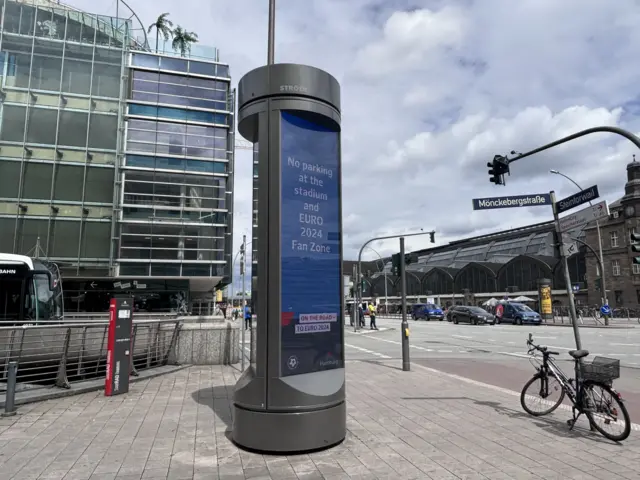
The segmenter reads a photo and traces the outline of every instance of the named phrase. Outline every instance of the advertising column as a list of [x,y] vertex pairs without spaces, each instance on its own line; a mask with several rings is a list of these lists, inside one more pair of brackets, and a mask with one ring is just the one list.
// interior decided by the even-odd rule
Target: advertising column
[[250,71],[240,80],[238,88],[238,131],[248,141],[259,144],[254,159],[258,181],[254,190],[257,219],[254,230],[255,268],[256,279],[253,287],[256,327],[255,359],[239,378],[234,392],[232,437],[235,443],[247,449],[276,453],[292,453],[330,447],[344,440],[346,431],[345,370],[344,372],[341,170],[340,86],[336,79],[326,72],[313,67],[295,64],[273,64]]
[[342,336],[343,332],[341,267],[339,181],[339,133],[290,112],[282,112],[281,131],[282,176],[281,297],[282,313],[281,336],[281,376],[302,374],[343,367]]
[[539,312],[542,318],[545,322],[553,320],[552,300],[551,283],[551,279],[538,279],[538,288]]

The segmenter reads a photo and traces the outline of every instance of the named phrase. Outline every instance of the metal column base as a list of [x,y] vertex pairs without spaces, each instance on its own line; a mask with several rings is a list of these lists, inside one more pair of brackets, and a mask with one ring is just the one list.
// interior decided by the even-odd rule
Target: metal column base
[[328,448],[336,445],[343,441],[346,435],[346,403],[344,402],[332,407],[308,412],[288,412],[282,413],[248,410],[234,404],[233,409],[233,420],[232,437],[234,442],[245,449],[263,452],[284,453],[290,453],[303,452]]

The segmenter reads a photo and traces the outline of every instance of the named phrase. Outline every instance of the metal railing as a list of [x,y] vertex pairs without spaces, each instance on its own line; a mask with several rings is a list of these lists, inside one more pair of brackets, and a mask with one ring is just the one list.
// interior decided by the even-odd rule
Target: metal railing
[[[21,388],[34,388],[39,386],[69,388],[73,382],[105,377],[106,368],[107,346],[109,321],[93,321],[89,323],[65,323],[54,325],[27,325],[16,327],[0,326],[0,391],[4,390],[6,386],[9,363],[14,361],[18,363],[17,381]],[[181,324],[179,320],[134,320],[132,336],[131,365],[131,376],[137,376],[139,370],[165,365],[170,362],[170,356],[176,344]]]
[[[109,312],[65,312],[64,317],[65,321],[74,320],[80,320],[80,321],[89,319],[91,320],[100,319],[100,320],[104,319],[105,321],[109,319]],[[134,312],[135,318],[155,320],[163,320],[177,318],[179,315],[175,312]]]

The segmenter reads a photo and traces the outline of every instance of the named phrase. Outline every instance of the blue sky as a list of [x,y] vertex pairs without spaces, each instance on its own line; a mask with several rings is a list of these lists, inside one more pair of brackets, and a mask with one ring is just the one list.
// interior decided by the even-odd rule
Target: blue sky
[[[471,211],[471,198],[555,191],[560,198],[575,192],[573,185],[559,177],[548,174],[550,168],[558,169],[586,187],[598,183],[602,196],[611,201],[621,196],[625,180],[625,166],[636,152],[630,143],[607,134],[594,135],[516,163],[504,189],[488,182],[486,163],[495,155],[534,148],[585,128],[601,125],[618,125],[639,133],[640,11],[635,0],[446,0],[277,0],[276,61],[312,64],[328,71],[341,81],[343,104],[343,206],[345,258],[354,258],[360,245],[371,236],[435,229],[439,243],[469,236],[550,219],[550,209],[544,207],[476,212]],[[245,72],[266,62],[267,0],[127,0],[147,26],[162,12],[170,12],[172,21],[198,33],[202,43],[220,48],[222,60],[230,64],[235,84]],[[251,153],[240,149],[236,157],[236,251],[244,232],[250,236],[251,208]],[[73,6],[101,13],[115,13],[115,0],[67,0]],[[383,242],[373,247],[385,256],[396,250],[396,242]],[[428,239],[413,238],[407,241],[409,249],[428,247]]]

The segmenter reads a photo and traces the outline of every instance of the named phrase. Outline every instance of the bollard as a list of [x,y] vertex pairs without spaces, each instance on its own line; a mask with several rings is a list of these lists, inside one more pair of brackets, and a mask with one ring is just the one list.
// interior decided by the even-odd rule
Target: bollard
[[7,376],[7,384],[5,400],[5,410],[2,414],[3,417],[13,416],[16,415],[15,406],[15,399],[18,364],[14,361],[10,361],[8,365]]

